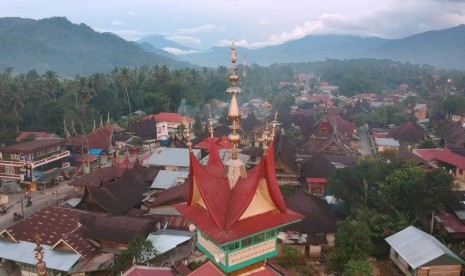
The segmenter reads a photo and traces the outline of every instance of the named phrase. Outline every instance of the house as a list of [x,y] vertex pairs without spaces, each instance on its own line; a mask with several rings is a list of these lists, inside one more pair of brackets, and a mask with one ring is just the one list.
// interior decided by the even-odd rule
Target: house
[[302,189],[298,189],[287,195],[284,199],[288,208],[305,216],[301,221],[284,227],[281,234],[284,238],[283,242],[301,246],[306,257],[317,258],[321,256],[322,247],[334,246],[336,227],[336,218],[329,205],[325,200],[317,196],[310,195]]
[[28,275],[32,272],[35,273],[37,260],[34,259],[35,238],[37,234],[41,240],[40,244],[44,249],[48,275],[66,274],[72,270],[76,271],[81,265],[92,260],[96,262],[100,262],[95,258],[98,248],[95,244],[83,237],[77,218],[78,211],[71,209],[54,206],[44,207],[0,233],[0,258],[6,262],[15,263],[20,267],[23,275]]
[[465,172],[464,174],[465,166],[465,157],[450,150],[446,144],[444,148],[426,149],[414,149],[412,152],[420,157],[435,167],[441,167],[445,169],[451,173],[454,177],[455,182],[460,185],[459,189],[464,191],[465,187]]
[[412,226],[409,226],[403,230],[386,238],[386,242],[390,245],[390,258],[396,265],[404,275],[446,275],[450,276],[455,275],[459,276],[465,263],[461,258],[454,253],[446,246],[432,236]]
[[34,140],[53,139],[57,139],[62,138],[57,135],[53,133],[43,132],[25,131],[21,131],[15,139],[16,142],[19,143],[23,141],[26,137],[32,137],[35,139]]
[[299,165],[297,161],[296,152],[298,151],[297,148],[288,141],[288,136],[277,134],[275,136],[274,147],[275,157],[274,155],[275,163],[275,170],[279,185],[283,185],[287,184],[294,185],[299,185]]
[[411,121],[408,121],[396,127],[390,129],[387,136],[396,140],[405,147],[411,146],[415,146],[423,140],[428,138],[428,133],[419,125],[415,122]]
[[[163,170],[187,171],[190,165],[189,156],[189,149],[185,148],[173,148],[159,147],[151,151],[154,152],[147,159],[142,162],[144,166],[156,167]],[[200,149],[194,149],[193,152],[196,158],[200,158]]]
[[400,142],[392,138],[375,138],[375,146],[377,151],[379,152],[383,152],[387,150],[398,150],[400,146]]
[[18,181],[27,185],[29,190],[36,190],[36,182],[42,178],[53,173],[53,175],[60,173],[65,168],[70,166],[68,159],[70,152],[66,148],[66,139],[47,139],[45,140],[35,140],[12,145],[7,147],[0,148],[0,179],[4,180],[9,179]]
[[113,181],[109,182],[100,182],[96,185],[91,182],[85,184],[84,195],[77,208],[82,210],[119,215],[126,214],[130,212],[134,212],[141,216],[142,211],[141,209],[142,201],[144,198],[143,194],[148,190],[155,176],[154,173],[154,168],[145,168],[137,165],[130,169],[125,171],[120,177]]
[[334,173],[336,169],[336,166],[326,159],[325,156],[320,153],[308,159],[303,162],[301,166],[301,172],[300,177],[301,181],[306,187],[306,191],[311,194],[322,197],[326,195],[326,187],[328,180],[332,173]]

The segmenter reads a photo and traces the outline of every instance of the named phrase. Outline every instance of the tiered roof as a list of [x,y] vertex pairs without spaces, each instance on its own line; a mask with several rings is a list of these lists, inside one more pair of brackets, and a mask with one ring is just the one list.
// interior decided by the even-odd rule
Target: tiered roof
[[143,198],[143,193],[147,191],[153,179],[147,179],[147,175],[152,175],[154,168],[145,168],[138,166],[136,166],[130,170],[127,170],[122,176],[115,181],[111,182],[101,182],[101,185],[97,186],[86,185],[83,206],[89,202],[95,204],[105,211],[117,215],[123,214],[128,212],[133,208],[139,205]]
[[416,123],[411,121],[407,121],[401,125],[394,128],[389,131],[389,137],[391,137],[399,141],[399,142],[412,143],[416,143],[428,137],[428,136],[427,132]]
[[[191,152],[190,181],[189,197],[187,204],[177,205],[176,209],[218,244],[222,244],[230,241],[239,239],[264,230],[301,220],[301,215],[287,209],[278,186],[274,168],[274,151],[271,145],[266,154],[256,166],[247,172],[247,178],[239,178],[235,186],[231,189],[228,182],[228,178],[222,175],[223,165],[215,147],[212,142],[208,165],[203,167]],[[267,206],[255,206],[257,198],[255,194],[266,200]]]
[[107,124],[94,129],[92,132],[71,137],[68,138],[68,143],[75,147],[83,147],[89,149],[93,148],[98,149],[108,150],[110,148],[112,140],[112,136],[113,132],[117,132],[122,130],[118,126],[114,125]]

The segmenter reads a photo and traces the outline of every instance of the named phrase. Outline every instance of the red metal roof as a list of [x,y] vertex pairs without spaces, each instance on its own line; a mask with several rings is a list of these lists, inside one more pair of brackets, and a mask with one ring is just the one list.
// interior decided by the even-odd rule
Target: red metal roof
[[[228,149],[232,148],[232,146],[229,142],[227,137],[225,136],[224,136],[217,138],[218,137],[214,137],[214,142],[217,146],[218,149]],[[194,148],[209,150],[210,148],[210,138],[206,138],[208,139],[205,139],[195,145]]]
[[226,275],[225,273],[221,271],[218,267],[214,265],[211,261],[207,261],[206,263],[202,265],[192,272],[187,275],[188,276],[222,276]]
[[450,213],[443,210],[438,215],[442,222],[443,227],[449,230],[448,231],[448,232],[461,233],[465,233],[465,226],[455,215]]
[[417,149],[413,150],[413,152],[422,158],[427,161],[436,160],[446,163],[450,164],[460,169],[465,169],[465,157],[457,154],[453,152],[446,146],[445,145],[443,149]]
[[15,141],[19,143],[22,140],[29,135],[34,135],[36,141],[37,140],[46,139],[50,139],[59,138],[58,136],[52,133],[42,132],[22,131],[24,132],[20,132],[18,136],[15,139]]
[[[200,229],[219,244],[238,239],[267,229],[276,227],[300,220],[303,216],[287,209],[278,185],[275,172],[274,157],[274,148],[271,144],[265,157],[261,159],[260,163],[247,172],[247,178],[240,178],[231,190],[227,178],[221,175],[223,165],[213,142],[207,167],[202,166],[191,151],[190,156],[190,186],[187,204],[176,205],[176,209]],[[258,188],[259,180],[264,178],[266,180],[268,196],[275,206],[275,210],[239,220],[251,202]],[[207,209],[196,204],[192,205],[193,192],[195,183]]]
[[79,226],[76,214],[77,210],[55,206],[41,207],[41,209],[10,227],[6,230],[17,240],[29,241],[34,243],[34,236],[39,235],[41,239],[41,243],[50,246],[55,245],[58,241],[63,240],[77,252],[86,258],[93,254],[98,249],[95,245],[83,237],[81,232],[79,230]]
[[193,122],[192,118],[188,116],[183,116],[181,115],[177,113],[176,113],[160,112],[162,113],[154,114],[150,114],[146,116],[142,119],[142,121],[149,120],[154,120],[157,122],[164,122],[179,123],[183,121],[183,117],[187,120],[188,123]]
[[[132,267],[123,274],[121,275],[124,276],[173,276],[178,275],[174,273],[170,267],[155,267],[141,266],[137,265]],[[207,275],[209,274],[204,274]]]

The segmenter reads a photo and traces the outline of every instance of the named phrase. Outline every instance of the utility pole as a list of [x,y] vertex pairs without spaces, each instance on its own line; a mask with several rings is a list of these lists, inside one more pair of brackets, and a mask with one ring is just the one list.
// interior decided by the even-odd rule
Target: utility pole
[[22,218],[24,218],[24,213],[23,200],[24,198],[22,194],[21,197],[21,206],[22,214]]

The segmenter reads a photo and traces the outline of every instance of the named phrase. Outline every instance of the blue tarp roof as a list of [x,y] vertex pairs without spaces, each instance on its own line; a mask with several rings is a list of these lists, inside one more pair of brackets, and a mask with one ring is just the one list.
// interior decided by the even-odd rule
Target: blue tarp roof
[[103,149],[90,149],[89,152],[90,155],[100,155],[103,151]]

